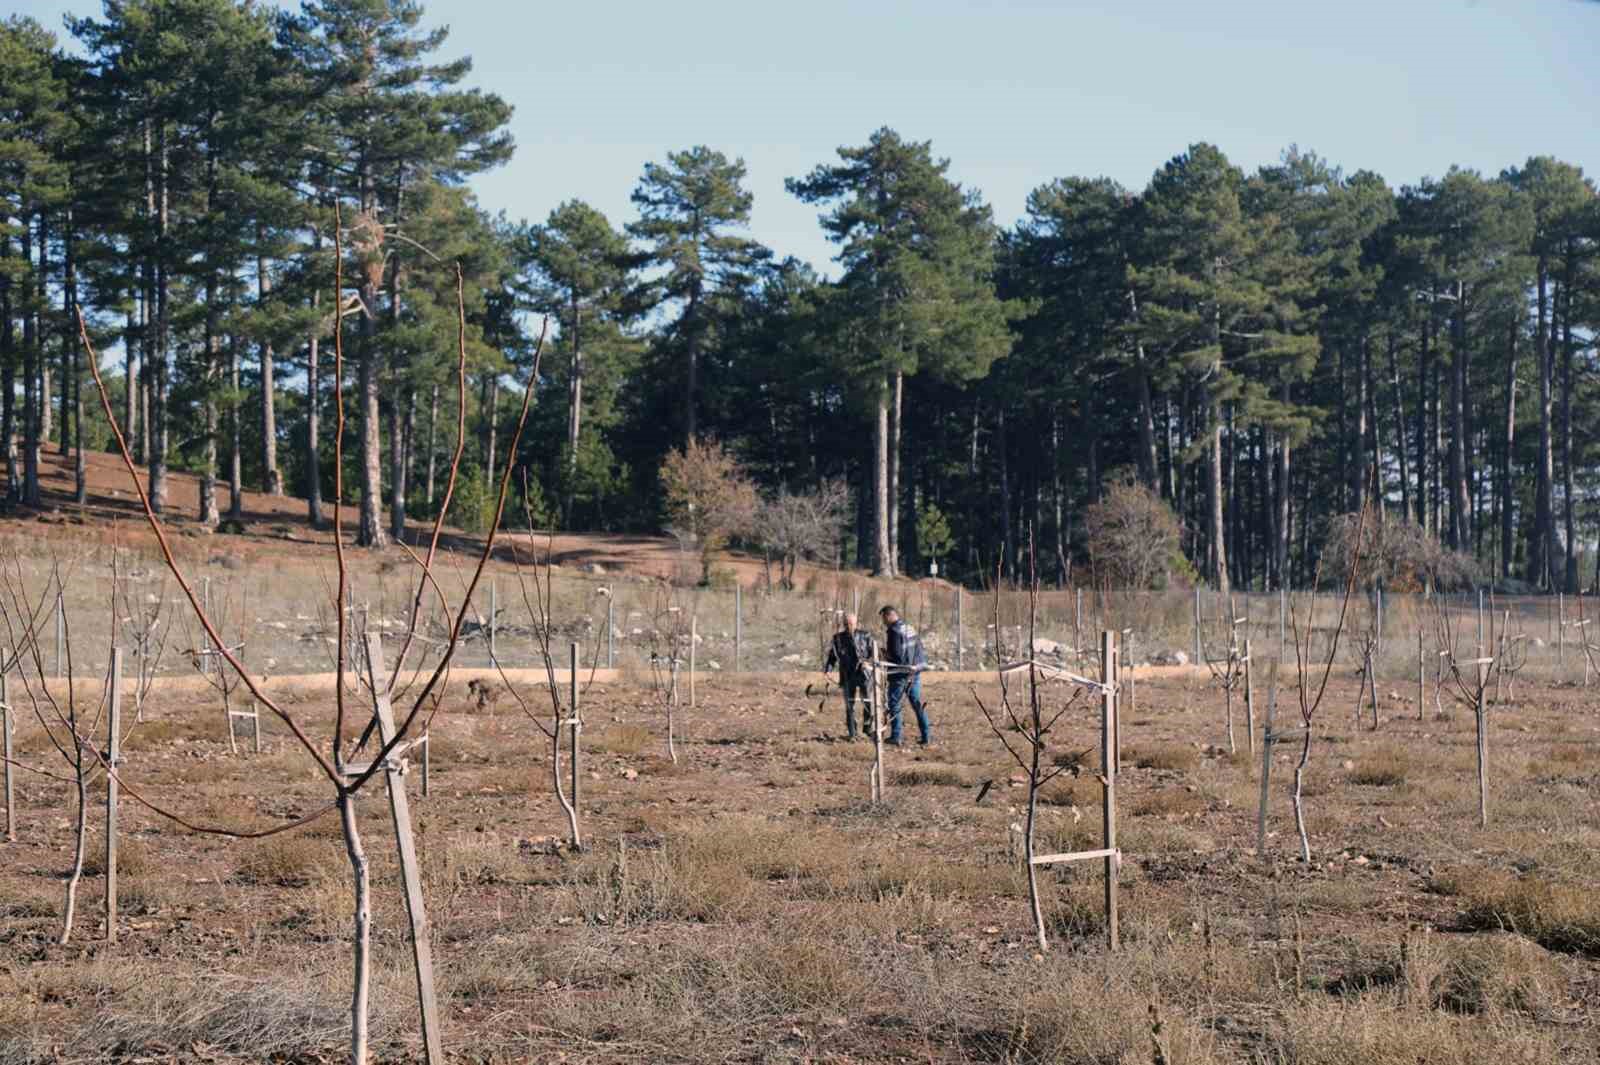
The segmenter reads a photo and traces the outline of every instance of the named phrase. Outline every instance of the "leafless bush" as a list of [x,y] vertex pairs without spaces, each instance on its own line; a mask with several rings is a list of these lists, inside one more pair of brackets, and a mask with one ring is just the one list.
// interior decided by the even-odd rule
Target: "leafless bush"
[[669,453],[663,463],[660,475],[671,527],[697,546],[700,553],[702,583],[710,580],[712,559],[730,538],[748,534],[754,529],[760,509],[760,500],[753,482],[735,457],[714,440],[689,440],[683,448]]
[[1089,555],[1101,579],[1114,586],[1133,589],[1158,589],[1167,586],[1173,561],[1180,553],[1180,526],[1176,514],[1159,496],[1141,484],[1128,480],[1111,485],[1101,501],[1089,507],[1085,516]]
[[807,492],[793,493],[781,490],[775,498],[761,505],[753,535],[766,551],[769,587],[771,583],[771,561],[777,559],[779,572],[778,584],[786,590],[793,590],[796,564],[802,559],[827,560],[837,551],[839,533],[848,507],[848,487],[842,480],[829,480]]
[[1477,564],[1470,556],[1445,548],[1434,535],[1402,516],[1383,511],[1366,514],[1359,512],[1336,516],[1328,522],[1322,565],[1324,577],[1342,586],[1353,575],[1358,588],[1379,587],[1398,592],[1447,591],[1475,587],[1479,576]]

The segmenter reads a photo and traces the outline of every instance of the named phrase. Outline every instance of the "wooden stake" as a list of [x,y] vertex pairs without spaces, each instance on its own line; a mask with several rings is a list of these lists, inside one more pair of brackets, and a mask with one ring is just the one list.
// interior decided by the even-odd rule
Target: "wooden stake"
[[[428,1065],[445,1065],[439,1029],[438,1008],[435,993],[431,943],[402,767],[392,756],[385,771],[399,854],[399,858],[411,931],[425,1058]],[[388,692],[378,680],[384,673],[381,634],[369,632],[366,636],[367,671],[374,683],[375,709],[381,743],[387,745],[395,739],[396,728]]]
[[1120,869],[1120,857],[1117,853],[1116,797],[1117,703],[1118,682],[1117,633],[1104,630],[1101,649],[1102,717],[1103,846],[1108,853],[1104,859],[1104,883],[1105,916],[1109,949],[1117,951],[1119,944],[1117,881]]
[[3,733],[4,777],[4,793],[6,809],[6,841],[16,842],[16,816],[15,795],[13,779],[13,719],[8,700],[6,675],[0,671],[0,729]]
[[689,705],[691,709],[696,709],[696,651],[697,629],[697,617],[691,613],[689,648]]
[[1270,790],[1270,773],[1272,762],[1272,750],[1275,739],[1272,732],[1276,707],[1276,683],[1274,682],[1270,693],[1262,739],[1262,762],[1258,824],[1257,857],[1263,857],[1265,852],[1268,803]]
[[1417,681],[1418,705],[1418,722],[1425,720],[1425,667],[1423,634],[1420,627],[1417,634],[1417,662],[1418,666]]
[[123,650],[114,646],[111,659],[108,723],[106,814],[105,841],[105,921],[107,942],[114,942],[116,937],[118,840],[117,809],[120,787],[118,773],[122,761],[120,753],[121,680],[123,668]]
[[741,671],[742,645],[742,585],[735,582],[735,614],[734,669],[736,673]]
[[1251,641],[1247,636],[1244,647],[1244,676],[1247,742],[1249,753],[1253,755],[1255,750],[1253,686],[1252,680],[1253,658]]

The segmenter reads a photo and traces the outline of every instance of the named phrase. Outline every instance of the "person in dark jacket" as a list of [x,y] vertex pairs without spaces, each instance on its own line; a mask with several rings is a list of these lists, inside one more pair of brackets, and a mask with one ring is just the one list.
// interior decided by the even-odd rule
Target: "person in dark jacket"
[[855,701],[858,695],[862,698],[863,707],[862,720],[863,732],[873,728],[868,665],[876,655],[876,645],[870,632],[859,628],[857,615],[848,613],[844,617],[844,626],[832,639],[823,671],[828,674],[837,664],[839,671],[839,681],[845,703],[845,717],[848,740],[855,741],[857,734],[855,712]]
[[915,629],[904,621],[893,606],[885,606],[879,613],[886,627],[885,659],[888,665],[887,718],[890,728],[889,743],[899,746],[902,742],[900,703],[902,699],[908,699],[917,719],[921,745],[926,746],[931,743],[931,732],[920,689],[920,674],[926,667],[927,661],[922,642]]

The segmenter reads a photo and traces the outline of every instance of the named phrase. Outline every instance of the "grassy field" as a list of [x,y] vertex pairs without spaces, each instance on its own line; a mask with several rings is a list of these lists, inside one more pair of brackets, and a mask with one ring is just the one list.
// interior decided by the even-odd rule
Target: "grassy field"
[[[1227,754],[1220,693],[1194,670],[1145,678],[1125,719],[1121,811],[1123,950],[1106,952],[1096,868],[1060,867],[1043,878],[1052,950],[1036,952],[1013,831],[1024,792],[964,686],[929,683],[937,746],[890,752],[888,801],[866,803],[870,746],[842,743],[839,707],[806,697],[803,676],[707,678],[680,717],[679,764],[666,761],[661,722],[645,689],[623,682],[588,692],[582,854],[564,848],[543,738],[507,697],[486,714],[452,691],[434,723],[433,795],[413,804],[452,1061],[1392,1064],[1600,1062],[1600,704],[1591,690],[1522,686],[1517,705],[1493,708],[1491,827],[1477,828],[1471,713],[1419,714],[1410,692],[1383,685],[1380,728],[1354,726],[1355,679],[1338,677],[1317,723],[1306,791],[1313,861],[1301,864],[1287,796],[1289,750],[1278,755],[1268,857],[1253,855],[1259,757]],[[189,834],[125,799],[120,939],[101,943],[99,876],[85,880],[75,942],[55,945],[72,830],[68,787],[27,774],[19,778],[19,842],[0,845],[0,1062],[337,1061],[348,1018],[350,888],[336,817],[255,843]],[[128,784],[196,819],[261,827],[318,808],[327,791],[274,724],[262,756],[229,756],[215,702],[193,695],[158,697],[126,745]],[[359,803],[375,874],[375,1047],[381,1061],[420,1061],[403,905],[382,788]],[[1086,773],[1048,788],[1038,833],[1049,850],[1098,846],[1100,786]],[[1097,744],[1097,710],[1085,703],[1065,716],[1052,749],[1076,753]],[[18,755],[48,766],[39,732],[22,722]],[[316,722],[332,709],[306,695],[294,710]]]

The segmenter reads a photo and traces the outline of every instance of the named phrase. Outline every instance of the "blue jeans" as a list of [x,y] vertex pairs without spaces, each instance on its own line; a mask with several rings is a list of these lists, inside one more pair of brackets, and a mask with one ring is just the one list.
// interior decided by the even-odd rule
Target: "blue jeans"
[[900,711],[900,703],[903,697],[908,698],[917,720],[921,743],[928,744],[931,738],[929,722],[924,708],[920,686],[920,675],[914,674],[908,679],[901,677],[890,680],[887,696],[887,712],[890,729],[889,742],[899,744],[902,738],[902,723]]

